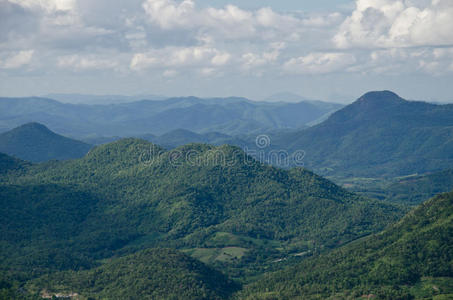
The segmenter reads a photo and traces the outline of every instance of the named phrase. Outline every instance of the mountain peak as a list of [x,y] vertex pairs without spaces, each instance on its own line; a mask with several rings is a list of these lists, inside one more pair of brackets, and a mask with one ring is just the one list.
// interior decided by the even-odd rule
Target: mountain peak
[[385,91],[374,91],[368,92],[366,93],[357,100],[357,102],[365,103],[379,103],[383,104],[388,103],[400,103],[405,100],[393,92],[388,90],[383,90]]
[[19,131],[26,130],[41,131],[39,132],[53,133],[49,128],[42,124],[37,122],[31,122],[22,125],[14,129],[15,130]]
[[43,124],[33,122],[22,125],[7,132],[0,134],[0,151],[24,160],[35,162],[40,162],[54,159],[58,160],[62,160],[83,157],[92,146],[85,143],[62,136],[52,131]]

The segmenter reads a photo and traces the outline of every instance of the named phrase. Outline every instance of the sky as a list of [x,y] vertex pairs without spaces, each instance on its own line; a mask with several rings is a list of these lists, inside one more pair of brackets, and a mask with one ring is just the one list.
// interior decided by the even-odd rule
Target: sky
[[60,93],[186,96],[212,97],[241,96],[259,100],[278,93],[293,93],[311,99],[348,103],[370,90],[392,90],[407,99],[447,102],[453,102],[453,0],[320,0],[316,1],[286,0],[72,0],[0,0],[0,96],[27,96]]

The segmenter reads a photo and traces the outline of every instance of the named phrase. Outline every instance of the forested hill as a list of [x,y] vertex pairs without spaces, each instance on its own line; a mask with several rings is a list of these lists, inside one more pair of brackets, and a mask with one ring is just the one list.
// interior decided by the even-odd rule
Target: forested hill
[[423,102],[409,101],[404,100],[394,93],[387,91],[380,92],[369,92],[353,103],[334,113],[323,123],[299,132],[274,136],[271,143],[289,151],[304,150],[306,154],[305,159],[305,165],[320,174],[347,177],[355,177],[398,176],[442,170],[449,167],[453,167],[453,105],[437,105]]
[[20,160],[7,155],[3,153],[0,153],[0,175],[8,172],[20,170],[26,166],[30,164],[28,163]]
[[9,173],[3,177],[0,185],[2,245],[1,271],[10,278],[28,279],[50,271],[95,267],[100,259],[148,248],[165,247],[181,249],[205,262],[228,271],[230,276],[242,279],[249,274],[260,274],[268,266],[279,267],[273,261],[290,257],[303,252],[310,253],[330,247],[334,247],[381,229],[401,216],[401,210],[391,205],[361,198],[304,169],[281,170],[252,160],[237,147],[192,144],[168,151],[142,140],[126,139],[92,149],[83,159],[34,165],[26,168],[25,173]]
[[31,294],[68,295],[76,293],[81,297],[91,297],[91,299],[196,299],[215,300],[227,299],[234,292],[238,290],[239,285],[231,281],[223,274],[190,257],[170,249],[149,249],[127,256],[111,260],[99,267],[91,270],[75,272],[74,271],[62,272],[40,278],[28,284],[27,288]]
[[0,134],[0,151],[12,156],[25,160],[33,162],[41,162],[51,160],[63,160],[83,157],[89,150],[92,146],[88,144],[59,135],[53,132],[43,125],[38,123],[27,123],[10,131]]
[[359,299],[364,295],[378,299],[453,299],[453,192],[437,196],[421,205],[404,217],[401,221],[380,233],[320,256],[306,260],[297,266],[284,271],[268,275],[262,280],[250,286],[241,296],[245,299]]

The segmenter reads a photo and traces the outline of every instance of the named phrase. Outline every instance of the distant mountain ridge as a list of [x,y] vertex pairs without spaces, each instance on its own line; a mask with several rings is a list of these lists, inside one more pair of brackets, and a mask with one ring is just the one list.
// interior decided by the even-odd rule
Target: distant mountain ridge
[[161,95],[155,95],[147,94],[131,96],[115,95],[101,95],[79,94],[49,94],[41,97],[45,98],[49,98],[54,99],[60,102],[74,104],[103,105],[123,103],[133,102],[146,99],[147,100],[163,100],[169,98]]
[[399,176],[436,171],[453,166],[453,104],[443,105],[437,105],[424,102],[408,101],[389,91],[367,93],[351,104],[334,113],[325,121],[320,124],[299,132],[273,136],[272,140],[275,145],[290,152],[301,150],[306,151],[305,166],[321,174],[349,177],[358,176]]
[[38,123],[27,123],[10,131],[0,134],[0,152],[31,162],[41,162],[51,160],[62,160],[78,158],[82,157],[91,149],[91,145],[56,134],[43,125]]
[[341,105],[325,103],[321,105],[307,102],[293,103],[279,103],[257,102],[237,97],[202,99],[194,97],[174,98],[157,101],[149,101],[145,100],[127,103],[104,105],[78,105],[61,103],[51,99],[33,97],[29,98],[0,98],[0,128],[10,129],[28,122],[37,122],[45,124],[50,127],[58,133],[77,138],[118,136],[127,137],[148,134],[159,135],[181,128],[199,133],[214,132],[231,135],[246,134],[268,130],[291,128],[300,128],[341,107]]
[[227,144],[232,138],[231,136],[217,132],[211,132],[200,134],[188,130],[182,129],[177,129],[159,136],[149,135],[151,134],[145,135],[139,136],[139,137],[168,149],[170,149],[187,144],[194,143],[200,143],[216,145],[223,144],[221,143]]

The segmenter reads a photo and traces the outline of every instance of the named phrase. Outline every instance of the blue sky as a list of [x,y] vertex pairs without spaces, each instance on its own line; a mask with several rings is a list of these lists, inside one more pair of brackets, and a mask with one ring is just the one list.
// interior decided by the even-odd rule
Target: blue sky
[[55,93],[110,94],[154,94],[170,96],[244,96],[256,100],[287,91],[307,98],[349,103],[369,90],[393,90],[405,98],[446,102],[453,102],[453,0],[380,0],[328,1],[210,0],[0,0],[0,96],[25,96]]

